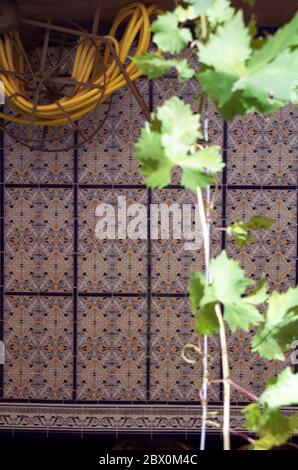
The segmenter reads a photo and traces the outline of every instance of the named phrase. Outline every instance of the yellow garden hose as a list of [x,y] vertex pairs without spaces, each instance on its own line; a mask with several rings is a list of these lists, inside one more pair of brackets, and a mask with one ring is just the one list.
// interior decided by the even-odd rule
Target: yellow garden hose
[[[12,74],[0,75],[0,79],[4,84],[6,102],[18,116],[0,112],[0,119],[26,125],[51,126],[64,125],[68,124],[70,119],[76,121],[95,108],[101,98],[106,98],[117,90],[126,85],[126,81],[113,57],[106,46],[101,62],[99,58],[99,50],[94,40],[81,37],[79,45],[76,49],[71,77],[78,82],[86,82],[94,85],[105,86],[103,91],[98,88],[88,88],[77,85],[71,96],[65,96],[57,101],[50,104],[36,106],[33,122],[32,115],[35,104],[27,98],[23,80]],[[129,54],[134,41],[138,37],[134,56],[147,52],[150,44],[150,16],[161,11],[154,5],[147,8],[142,4],[136,2],[123,7],[116,16],[109,33],[105,38],[112,42],[122,64],[129,58]],[[18,32],[4,34],[4,38],[0,40],[0,70],[24,74],[24,59],[20,51],[22,47]],[[134,62],[130,61],[125,69],[131,81],[139,77],[141,73]],[[115,37],[121,23],[129,19],[124,34],[119,42]],[[102,69],[102,60],[105,68],[105,75]]]

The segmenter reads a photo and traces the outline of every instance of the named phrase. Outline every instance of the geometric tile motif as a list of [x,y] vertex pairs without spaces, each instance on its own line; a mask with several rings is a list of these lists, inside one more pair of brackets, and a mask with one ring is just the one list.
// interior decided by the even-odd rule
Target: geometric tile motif
[[[32,151],[21,144],[16,142],[9,136],[5,134],[5,182],[17,184],[29,183],[64,184],[68,184],[72,183],[73,164],[72,151],[65,151],[57,150],[57,152],[49,153],[36,151]],[[63,144],[57,141],[57,148],[65,146],[66,147],[72,145],[73,135],[66,139],[63,139]]]
[[[164,239],[152,240],[152,270],[151,274],[152,280],[152,290],[156,293],[187,293],[190,271],[202,270],[204,266],[204,253],[202,249],[196,250],[192,250],[186,249],[186,238],[173,240],[173,225],[171,221],[169,228],[169,239]],[[170,207],[173,204],[178,204],[180,208],[183,204],[193,204],[191,232],[200,231],[200,223],[195,229],[195,221],[194,208],[195,198],[194,194],[183,189],[165,189],[153,191],[152,204],[166,204]],[[221,226],[221,210],[219,196],[216,201],[212,216],[213,216],[213,226]],[[212,256],[216,256],[220,250],[220,232],[213,232],[211,243]],[[201,235],[198,241],[202,242]],[[182,232],[184,235],[184,228]]]
[[[79,182],[86,184],[142,184],[144,178],[139,171],[139,163],[135,157],[134,141],[137,142],[141,126],[145,123],[144,115],[136,103],[135,98],[127,87],[117,91],[113,97],[111,107],[109,112],[109,116],[91,144],[87,143],[83,148],[79,150]],[[137,85],[146,102],[148,102],[148,80],[142,78]],[[100,108],[88,116],[88,125],[92,130],[98,125]]]
[[274,218],[275,222],[270,231],[259,231],[254,233],[255,243],[247,246],[242,249],[236,247],[232,242],[227,239],[227,248],[229,253],[238,258],[243,267],[254,277],[259,278],[262,272],[266,274],[270,286],[281,291],[295,285],[296,265],[296,218],[297,210],[296,191],[286,190],[242,190],[229,190],[227,202],[227,219],[229,224],[232,220],[246,219],[254,215],[265,215]]
[[274,113],[270,116],[263,117],[252,114],[239,118],[235,118],[228,126],[228,154],[227,175],[229,184],[246,185],[296,185],[298,165],[297,161],[298,147],[298,110],[291,105],[288,105],[284,108]]
[[[194,365],[188,363],[181,356],[184,346],[190,343],[198,344],[198,339],[193,331],[194,319],[190,312],[190,306],[187,298],[162,298],[154,297],[152,304],[151,321],[151,335],[152,339],[151,346],[151,399],[161,401],[191,401],[198,400],[200,390],[202,383],[202,359],[191,349],[185,349],[186,356],[196,361]],[[220,377],[220,367],[218,361],[220,357],[218,337],[214,335],[209,342],[210,366],[210,381]],[[209,398],[210,402],[219,400],[219,385],[211,385],[209,391]]]
[[72,291],[72,257],[73,253],[72,210],[72,191],[67,189],[44,189],[14,188],[5,190],[5,230],[6,252],[5,270],[6,290],[11,291],[50,291],[59,292]]
[[145,190],[125,189],[118,190],[86,189],[80,189],[79,196],[79,289],[83,292],[145,292],[147,287],[147,241],[126,239],[121,240],[99,239],[95,237],[95,227],[99,219],[95,214],[96,207],[101,203],[110,204],[115,208],[115,217],[117,213],[118,196],[126,196],[127,208],[130,204],[137,203],[147,204],[147,194]]
[[5,308],[4,339],[6,347],[6,355],[4,369],[4,398],[25,399],[61,400],[72,399],[72,389],[72,299],[68,297],[6,296]]
[[[252,353],[250,347],[253,334],[240,331],[235,335],[231,336],[228,332],[229,356],[229,360],[231,373],[231,377],[234,382],[258,395],[259,395],[263,392],[265,384],[269,377],[272,377],[279,373],[284,367],[284,363],[277,361],[268,361],[263,359],[256,353]],[[233,403],[250,401],[248,397],[232,387],[231,392],[231,399]]]
[[146,336],[147,322],[146,299],[130,298],[124,298],[118,297],[113,299],[87,298],[81,297],[79,301],[78,318],[77,398],[81,400],[102,400],[106,401],[141,400],[146,400]]

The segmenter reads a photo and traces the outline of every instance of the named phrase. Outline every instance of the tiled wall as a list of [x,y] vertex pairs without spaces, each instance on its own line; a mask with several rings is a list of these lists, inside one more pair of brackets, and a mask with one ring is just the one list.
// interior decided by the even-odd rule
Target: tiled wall
[[[151,202],[194,202],[193,195],[179,187],[177,177],[168,189],[153,191],[146,188],[134,157],[134,142],[144,121],[143,115],[130,92],[125,89],[115,94],[109,117],[93,143],[83,149],[50,154],[30,151],[3,135],[1,157],[1,330],[6,346],[6,361],[1,375],[0,394],[1,401],[10,401],[117,402],[181,402],[185,404],[197,402],[201,381],[200,362],[193,366],[181,360],[181,350],[188,341],[195,341],[187,292],[189,271],[203,266],[203,254],[185,250],[182,242],[169,240],[99,240],[93,235],[96,221],[94,211],[99,202],[114,203],[119,195],[126,195],[129,201],[147,204]],[[220,227],[235,219],[261,213],[272,217],[277,221],[271,232],[258,234],[255,244],[243,250],[237,249],[226,240],[223,232],[213,232],[211,249],[215,255],[224,247],[238,258],[249,274],[257,278],[265,271],[272,287],[283,290],[296,283],[297,247],[297,163],[298,115],[290,106],[266,118],[250,116],[225,124],[210,105],[210,141],[224,146],[224,158],[227,163],[219,188],[214,211],[214,226]],[[230,339],[231,368],[236,381],[258,393],[267,377],[278,370],[278,365],[266,363],[250,352],[247,336],[239,333]],[[151,109],[176,92],[189,102],[198,90],[193,82],[181,86],[171,76],[149,83],[147,79],[138,80],[138,87]],[[218,337],[210,339],[211,377],[220,378]],[[100,110],[85,118],[84,125],[93,128],[100,117]],[[222,400],[220,387],[214,386],[210,391],[210,401],[216,403]],[[243,397],[233,391],[233,402],[243,401]]]

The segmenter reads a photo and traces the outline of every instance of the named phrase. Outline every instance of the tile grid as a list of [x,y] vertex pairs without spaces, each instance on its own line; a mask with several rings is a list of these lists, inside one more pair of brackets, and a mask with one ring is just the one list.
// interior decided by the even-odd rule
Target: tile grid
[[[73,297],[77,300],[77,295],[82,296],[106,297],[113,296],[126,297],[139,297],[143,294],[125,293],[77,293],[76,273],[77,269],[77,210],[78,188],[88,188],[93,187],[99,189],[107,188],[114,189],[119,188],[123,189],[126,188],[145,189],[144,185],[78,185],[77,162],[74,171],[74,185],[42,184],[35,185],[17,184],[7,184],[6,187],[15,187],[62,188],[73,188],[74,212],[74,268]],[[280,186],[262,185],[255,186],[253,185],[232,185],[226,184],[227,174],[223,178],[222,191],[224,199],[230,190],[245,190],[249,189],[258,190],[297,190],[297,186],[290,185],[288,186],[278,185]],[[70,293],[27,292],[8,292],[7,295],[29,295],[66,296],[73,295]],[[150,384],[150,350],[148,350],[149,340],[147,346],[147,385],[146,389],[147,395],[147,399],[150,400],[149,388]],[[152,297],[168,297],[176,298],[185,297],[186,293],[156,293],[152,292]],[[74,359],[76,356],[76,344],[77,320],[76,322],[77,307],[74,305],[74,315],[73,319],[74,327],[73,331],[75,335],[73,339],[74,345]],[[225,123],[224,138],[224,150],[226,153],[225,158],[227,158],[228,149],[227,148],[227,143],[228,129]],[[151,292],[151,263],[148,262],[148,287]],[[151,308],[151,295],[147,295],[148,307],[148,315]],[[74,376],[73,393],[73,400],[76,400],[76,385]],[[151,261],[151,249],[150,242],[148,242],[148,260]],[[4,177],[2,167],[2,176],[1,184],[2,192],[4,189]],[[226,204],[223,203],[222,215],[225,220]],[[147,196],[147,202],[151,201],[151,193],[149,189]],[[171,189],[180,188],[180,185],[170,185]],[[149,326],[147,331],[150,336],[150,320],[148,317],[148,322]],[[224,236],[222,238],[222,247],[225,247]],[[76,374],[75,359],[73,369],[75,376]],[[297,265],[298,259],[296,259],[296,276],[297,274]],[[2,225],[4,221],[3,218],[4,215],[2,211]],[[77,160],[78,156],[74,154],[74,159]],[[1,166],[3,167],[3,157]],[[3,206],[3,196],[1,199]],[[3,156],[3,147],[2,149],[2,158]]]

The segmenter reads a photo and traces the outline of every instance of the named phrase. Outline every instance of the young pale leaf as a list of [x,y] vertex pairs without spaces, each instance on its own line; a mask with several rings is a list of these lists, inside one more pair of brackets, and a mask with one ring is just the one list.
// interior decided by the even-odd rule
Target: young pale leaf
[[291,21],[277,31],[274,35],[269,37],[266,42],[262,48],[255,51],[252,55],[249,61],[248,65],[250,70],[256,70],[263,66],[267,64],[276,58],[279,53],[292,46],[297,46],[298,42],[298,14],[297,12]]
[[173,54],[179,52],[186,47],[188,43],[192,41],[192,36],[190,30],[184,27],[179,28],[179,20],[174,12],[168,12],[162,15],[161,15],[152,23],[151,30],[154,34],[153,40],[159,48],[166,52]]
[[273,292],[269,298],[268,309],[264,317],[264,323],[258,329],[252,341],[252,350],[259,353],[263,357],[270,360],[284,360],[284,352],[290,348],[293,341],[298,338],[298,287],[294,288],[290,288],[287,292],[283,293]]
[[258,299],[250,298],[249,296],[245,297],[244,293],[247,287],[251,286],[253,282],[245,276],[245,272],[240,267],[238,262],[228,258],[224,250],[216,259],[212,260],[210,269],[213,282],[213,287],[216,297],[224,306],[224,317],[232,332],[238,328],[248,332],[250,327],[263,320],[256,306]]
[[212,4],[217,0],[184,0],[184,3],[187,3],[192,5],[193,7],[193,11],[196,18],[206,12],[207,9],[212,6]]
[[211,28],[215,28],[219,24],[221,24],[230,21],[234,15],[235,9],[231,7],[231,2],[228,0],[213,0],[211,5],[206,11],[206,15],[210,24]]
[[217,72],[221,72],[230,76],[234,76],[239,77],[245,73],[245,64],[251,53],[249,32],[244,23],[243,19],[243,15],[240,10],[231,20],[218,27],[215,33],[211,34],[207,43],[199,45],[199,61],[206,65],[214,68]]
[[234,241],[237,246],[241,248],[248,242],[255,242],[250,231],[251,230],[255,231],[256,230],[263,229],[267,230],[270,229],[274,222],[274,220],[268,217],[262,216],[252,216],[249,220],[245,222],[240,220],[235,222],[227,227],[227,234],[233,237]]
[[155,52],[151,52],[144,54],[142,54],[134,58],[134,62],[138,65],[139,69],[150,79],[154,79],[159,77],[163,75],[167,70],[171,68],[175,68],[177,72],[179,81],[182,82],[190,79],[195,73],[193,69],[189,67],[188,63],[186,59],[167,59]]
[[189,6],[185,8],[180,5],[179,5],[175,8],[174,12],[178,19],[180,23],[183,23],[188,20],[192,20],[196,18],[197,15],[195,14],[194,10],[193,5],[189,5]]
[[259,399],[260,404],[267,407],[271,410],[275,410],[285,406],[288,406],[298,404],[298,374],[293,373],[289,366],[279,374],[277,378],[273,379],[262,394]]
[[[203,286],[203,278],[196,274],[190,285],[192,302],[194,311],[216,302],[221,302],[224,307],[224,318],[231,330],[234,331],[238,328],[247,331],[252,326],[263,321],[263,317],[259,312],[256,306],[263,302],[267,297],[267,289],[263,280],[253,293],[249,295],[245,295],[246,288],[255,283],[245,276],[245,272],[240,267],[238,262],[228,258],[224,250],[219,256],[211,261],[210,272],[212,280],[211,284]],[[207,313],[211,311],[209,306],[205,311],[204,315],[198,320],[197,327],[202,332],[206,332],[209,327],[206,318]],[[212,318],[211,323],[214,327],[213,331],[215,331],[215,325],[218,325]],[[207,325],[205,330],[203,325]],[[201,312],[198,316],[201,317]]]
[[294,83],[297,78],[298,68],[298,50],[291,51],[289,50],[285,50],[278,55],[274,60],[260,68],[248,68],[247,73],[236,82],[233,87],[233,91],[242,90],[245,97],[253,97],[260,103],[272,102],[281,105],[290,101],[294,87]]
[[254,288],[253,292],[248,295],[244,296],[244,301],[255,305],[259,305],[267,301],[268,297],[268,286],[265,278],[262,278],[259,282],[255,289]]
[[214,177],[213,175],[202,173],[204,172],[195,171],[188,169],[184,169],[182,175],[181,179],[181,183],[184,187],[185,188],[193,192],[195,192],[198,187],[202,188],[206,187],[214,182]]
[[[268,39],[262,47],[251,54],[249,46],[249,30],[245,27],[241,17],[236,14],[232,19],[221,26],[212,34],[206,44],[199,46],[199,59],[202,64],[201,70],[197,75],[203,89],[214,102],[222,116],[228,120],[232,119],[236,114],[241,115],[251,112],[265,113],[269,114],[289,102],[297,100],[298,52],[298,13],[290,23],[278,31],[275,35]],[[235,49],[234,44],[241,44]]]
[[198,138],[202,137],[199,130],[200,124],[200,118],[199,114],[194,114],[189,104],[175,96],[165,102],[157,111],[157,117],[162,124],[162,134],[161,138],[163,147],[167,156],[173,163],[177,164],[185,158],[190,147],[195,144]]
[[167,186],[171,180],[171,171],[176,166],[180,166],[182,170],[182,183],[186,188],[196,191],[197,187],[204,187],[213,182],[214,175],[218,173],[223,166],[219,146],[213,146],[202,148],[196,151],[198,138],[203,137],[199,131],[200,123],[200,116],[192,112],[190,105],[185,103],[177,97],[172,97],[164,103],[152,117],[151,122],[146,124],[136,145],[136,157],[141,163],[141,169],[143,173],[147,177],[146,182],[151,187],[161,188]]

